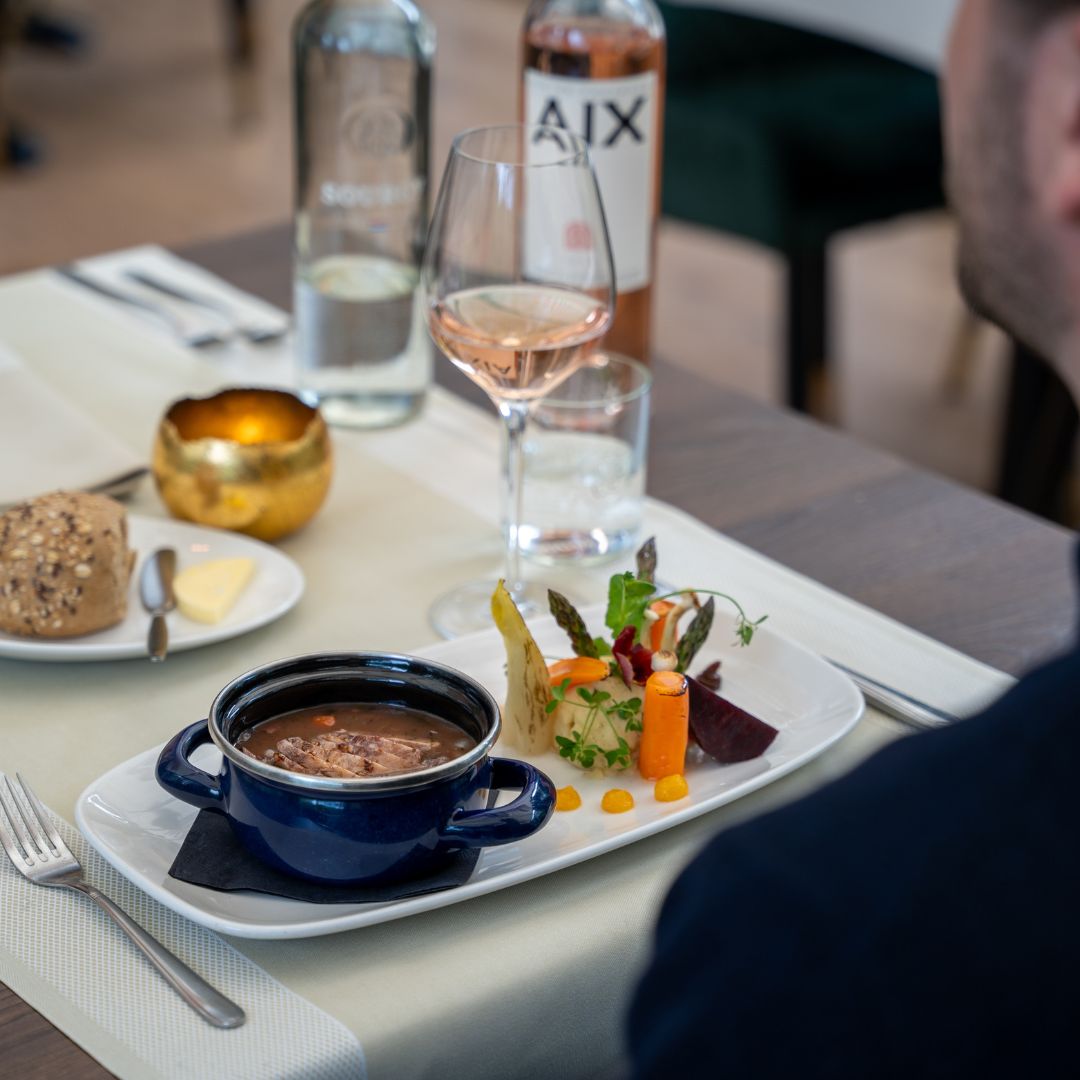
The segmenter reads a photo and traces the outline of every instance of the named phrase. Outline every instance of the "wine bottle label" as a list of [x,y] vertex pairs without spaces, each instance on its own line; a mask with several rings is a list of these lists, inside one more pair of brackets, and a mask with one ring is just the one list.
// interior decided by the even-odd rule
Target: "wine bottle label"
[[596,79],[552,75],[527,68],[524,74],[525,122],[565,128],[582,137],[589,147],[605,211],[615,265],[618,292],[634,291],[651,284],[650,252],[655,193],[655,131],[658,84],[657,72],[647,72],[627,77]]

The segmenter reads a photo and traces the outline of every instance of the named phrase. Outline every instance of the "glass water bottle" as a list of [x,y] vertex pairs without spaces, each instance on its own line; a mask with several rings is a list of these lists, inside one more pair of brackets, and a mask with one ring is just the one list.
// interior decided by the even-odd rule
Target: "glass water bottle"
[[300,389],[318,402],[328,422],[353,427],[381,427],[405,421],[420,409],[431,375],[431,349],[418,289],[418,270],[427,227],[430,78],[435,45],[433,26],[410,0],[313,0],[299,14],[294,25],[296,199],[294,273],[297,364]]

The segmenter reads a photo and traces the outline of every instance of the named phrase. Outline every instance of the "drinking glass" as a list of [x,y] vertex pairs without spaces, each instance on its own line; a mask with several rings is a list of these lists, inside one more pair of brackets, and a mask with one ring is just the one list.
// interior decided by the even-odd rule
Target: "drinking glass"
[[519,546],[526,560],[545,565],[588,565],[612,559],[634,545],[641,527],[645,488],[651,372],[637,360],[605,351],[572,375],[557,390],[532,406],[523,444],[523,513],[518,525]]
[[[589,359],[592,343],[607,331],[614,307],[614,270],[604,214],[585,142],[562,129],[535,125],[510,125],[469,130],[454,139],[432,219],[421,277],[431,337],[448,358],[488,394],[505,424],[506,586],[524,615],[546,605],[546,592],[521,580],[518,526],[521,520],[522,438],[530,405],[560,384]],[[466,584],[437,600],[431,612],[432,625],[448,638],[491,625],[490,602],[494,580]]]

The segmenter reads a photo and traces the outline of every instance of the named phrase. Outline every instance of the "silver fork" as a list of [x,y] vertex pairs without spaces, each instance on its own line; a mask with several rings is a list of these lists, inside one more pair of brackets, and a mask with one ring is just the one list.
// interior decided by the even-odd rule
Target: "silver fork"
[[253,344],[267,344],[280,340],[287,332],[288,328],[286,324],[274,325],[244,320],[231,305],[218,298],[181,288],[175,284],[136,268],[126,270],[125,276],[136,283],[170,297],[212,312],[226,320],[234,333],[238,333]]
[[223,345],[228,341],[227,335],[202,326],[192,327],[189,320],[181,319],[173,310],[107,284],[87,275],[72,265],[56,266],[56,272],[67,280],[101,296],[141,311],[153,317],[163,324],[186,346],[198,349]]
[[15,784],[5,775],[0,786],[0,841],[16,869],[36,885],[71,888],[88,896],[113,918],[165,979],[195,1011],[211,1024],[220,1028],[237,1028],[245,1022],[245,1013],[165,948],[104,894],[84,880],[82,866],[61,838],[48,813],[18,773]]

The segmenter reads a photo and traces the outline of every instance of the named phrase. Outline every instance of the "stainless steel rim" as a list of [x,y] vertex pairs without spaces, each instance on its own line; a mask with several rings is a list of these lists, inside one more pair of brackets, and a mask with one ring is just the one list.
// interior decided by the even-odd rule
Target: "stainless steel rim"
[[[315,654],[290,657],[257,667],[235,678],[217,694],[211,706],[207,724],[211,739],[226,758],[243,771],[282,786],[307,793],[360,795],[403,790],[430,785],[459,775],[485,758],[497,739],[501,729],[501,714],[497,702],[483,686],[470,676],[456,669],[424,658],[394,653],[357,652],[337,654]],[[469,685],[489,709],[493,720],[491,730],[466,754],[431,768],[389,776],[351,779],[311,776],[292,772],[259,761],[241,753],[224,735],[218,721],[219,712],[224,708],[226,696],[239,684],[260,674],[269,680],[278,672],[302,661],[317,658],[331,660],[337,656],[343,661],[363,659],[419,665],[432,673],[445,675]],[[400,668],[357,668],[358,675],[365,671],[401,674]]]

